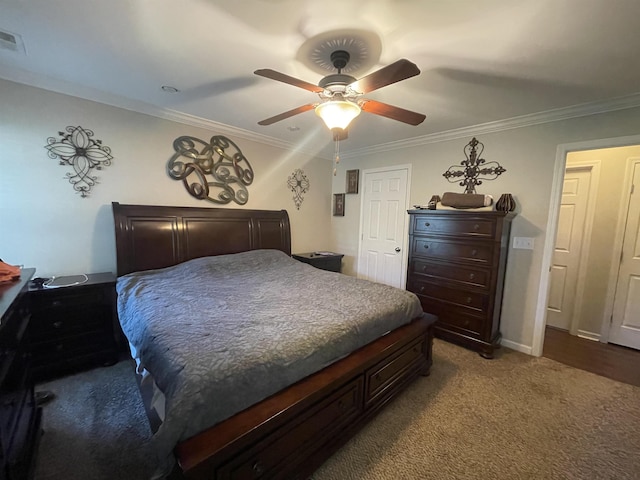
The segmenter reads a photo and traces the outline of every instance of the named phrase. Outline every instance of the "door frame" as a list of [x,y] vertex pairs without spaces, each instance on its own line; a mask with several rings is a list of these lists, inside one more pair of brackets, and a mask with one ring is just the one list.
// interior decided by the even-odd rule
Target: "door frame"
[[[409,209],[410,201],[412,164],[403,164],[401,165],[394,165],[383,167],[363,169],[362,173],[361,184],[364,190],[366,184],[365,175],[373,173],[380,173],[401,170],[406,170],[407,174],[406,195],[404,209],[405,213]],[[401,280],[401,289],[406,288],[406,281],[408,265],[408,240],[409,222],[407,217],[403,231],[402,245]],[[358,241],[358,256],[356,266],[357,278],[360,278],[360,265],[362,250],[364,226],[364,211],[366,191],[363,190],[360,203],[360,215]]]
[[561,201],[564,173],[566,166],[566,156],[571,151],[591,150],[614,147],[640,145],[640,135],[630,135],[632,136],[617,137],[562,144],[557,145],[553,179],[551,189],[550,201],[542,259],[537,301],[534,321],[531,354],[535,356],[541,356],[543,352],[544,335],[546,324],[546,314],[550,283],[550,270],[552,263]]
[[621,196],[620,203],[618,210],[620,213],[617,220],[616,231],[613,244],[611,268],[609,273],[603,320],[600,336],[602,342],[607,342],[610,335],[616,290],[617,290],[617,281],[620,268],[620,261],[626,229],[626,224],[629,211],[633,169],[635,165],[640,165],[640,158],[636,157],[631,157],[626,159],[625,174],[622,187],[627,194]]

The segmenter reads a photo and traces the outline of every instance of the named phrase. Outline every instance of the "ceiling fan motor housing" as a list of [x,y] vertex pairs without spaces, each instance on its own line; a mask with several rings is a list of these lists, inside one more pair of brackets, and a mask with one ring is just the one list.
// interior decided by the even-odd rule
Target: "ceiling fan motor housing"
[[338,50],[331,53],[330,57],[331,61],[335,68],[339,71],[345,68],[350,59],[350,54],[346,51],[342,50]]
[[344,74],[331,74],[321,79],[318,85],[322,88],[333,91],[332,88],[337,86],[342,87],[342,91],[344,91],[345,87],[350,84],[356,81],[354,77]]
[[331,53],[331,60],[338,73],[328,75],[321,79],[318,86],[326,90],[327,90],[328,95],[320,95],[323,96],[330,97],[336,94],[345,95],[348,85],[356,81],[356,78],[346,74],[342,74],[341,71],[347,64],[350,58],[350,54],[346,51],[342,50],[337,50]]

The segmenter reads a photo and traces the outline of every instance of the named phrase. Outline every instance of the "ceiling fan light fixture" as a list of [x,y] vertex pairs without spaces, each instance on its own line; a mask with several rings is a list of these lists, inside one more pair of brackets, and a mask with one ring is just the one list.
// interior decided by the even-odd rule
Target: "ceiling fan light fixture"
[[361,111],[361,109],[359,105],[353,102],[345,100],[332,100],[320,104],[315,108],[315,112],[324,122],[330,130],[337,129],[345,130],[353,119],[359,115]]

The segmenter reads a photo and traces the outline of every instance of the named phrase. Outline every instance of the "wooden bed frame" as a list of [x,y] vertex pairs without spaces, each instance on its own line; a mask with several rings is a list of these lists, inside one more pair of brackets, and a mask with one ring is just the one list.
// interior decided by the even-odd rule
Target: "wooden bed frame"
[[[179,466],[171,478],[212,479],[249,479],[264,478],[305,479],[315,470],[383,407],[419,375],[428,375],[432,363],[433,315],[425,314],[354,352],[350,355],[176,446],[175,453]],[[264,248],[278,249],[290,255],[291,249],[289,217],[286,211],[123,205],[113,202],[115,226],[118,276],[137,271],[169,266],[197,257],[226,254]]]

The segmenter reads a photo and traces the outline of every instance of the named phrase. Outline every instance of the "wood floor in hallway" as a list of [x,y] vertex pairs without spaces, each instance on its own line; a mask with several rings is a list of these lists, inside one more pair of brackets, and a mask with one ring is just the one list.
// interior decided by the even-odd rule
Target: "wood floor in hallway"
[[570,335],[567,331],[548,326],[546,326],[543,356],[559,362],[568,365],[619,381],[640,387],[640,351],[612,344],[607,344]]

